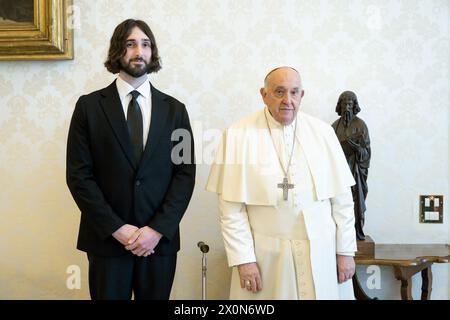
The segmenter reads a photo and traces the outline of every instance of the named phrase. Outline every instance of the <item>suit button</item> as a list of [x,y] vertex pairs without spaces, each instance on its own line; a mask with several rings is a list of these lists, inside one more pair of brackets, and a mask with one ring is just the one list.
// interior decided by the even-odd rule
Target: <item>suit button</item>
[[136,186],[140,186],[141,183],[140,180],[137,180],[136,182]]

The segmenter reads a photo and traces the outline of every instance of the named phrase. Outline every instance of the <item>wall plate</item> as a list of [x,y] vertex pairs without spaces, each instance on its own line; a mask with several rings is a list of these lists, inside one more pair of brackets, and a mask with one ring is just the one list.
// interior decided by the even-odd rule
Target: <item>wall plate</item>
[[443,195],[420,195],[420,223],[443,223]]

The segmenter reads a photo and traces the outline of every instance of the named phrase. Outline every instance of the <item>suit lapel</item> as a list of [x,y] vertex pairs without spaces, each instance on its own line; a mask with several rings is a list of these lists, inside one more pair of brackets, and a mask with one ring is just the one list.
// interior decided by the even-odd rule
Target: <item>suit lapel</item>
[[140,167],[143,167],[148,161],[152,155],[155,151],[162,133],[165,127],[169,111],[168,104],[164,95],[160,91],[156,89],[151,85],[151,97],[152,101],[151,112],[151,122],[147,141],[146,145],[141,161]]
[[102,98],[100,101],[101,105],[108,120],[121,147],[132,167],[136,170],[137,166],[135,162],[131,144],[129,136],[125,117],[116,85],[115,80],[113,83],[101,91]]

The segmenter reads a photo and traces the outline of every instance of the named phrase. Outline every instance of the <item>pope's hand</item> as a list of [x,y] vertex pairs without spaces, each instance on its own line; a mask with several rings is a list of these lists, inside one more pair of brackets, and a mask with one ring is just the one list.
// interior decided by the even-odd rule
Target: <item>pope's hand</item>
[[256,262],[252,262],[254,263],[249,263],[238,265],[238,270],[241,284],[241,288],[245,288],[249,291],[256,293],[262,289],[262,280],[260,274],[259,268]]
[[352,278],[355,272],[355,265],[354,258],[351,256],[337,255],[337,260],[338,282],[342,283]]

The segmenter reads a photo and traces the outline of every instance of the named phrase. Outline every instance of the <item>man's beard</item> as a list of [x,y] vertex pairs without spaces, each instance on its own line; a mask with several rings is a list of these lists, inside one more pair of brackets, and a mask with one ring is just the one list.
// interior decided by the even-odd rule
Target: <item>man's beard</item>
[[[136,78],[138,78],[149,72],[149,63],[142,59],[131,59],[126,66],[122,60],[120,62],[123,71],[124,71],[128,74]],[[141,61],[145,64],[143,65],[139,65],[133,66],[132,63],[134,61]]]
[[353,118],[353,114],[352,111],[345,111],[343,115],[344,126],[347,127],[348,127]]

